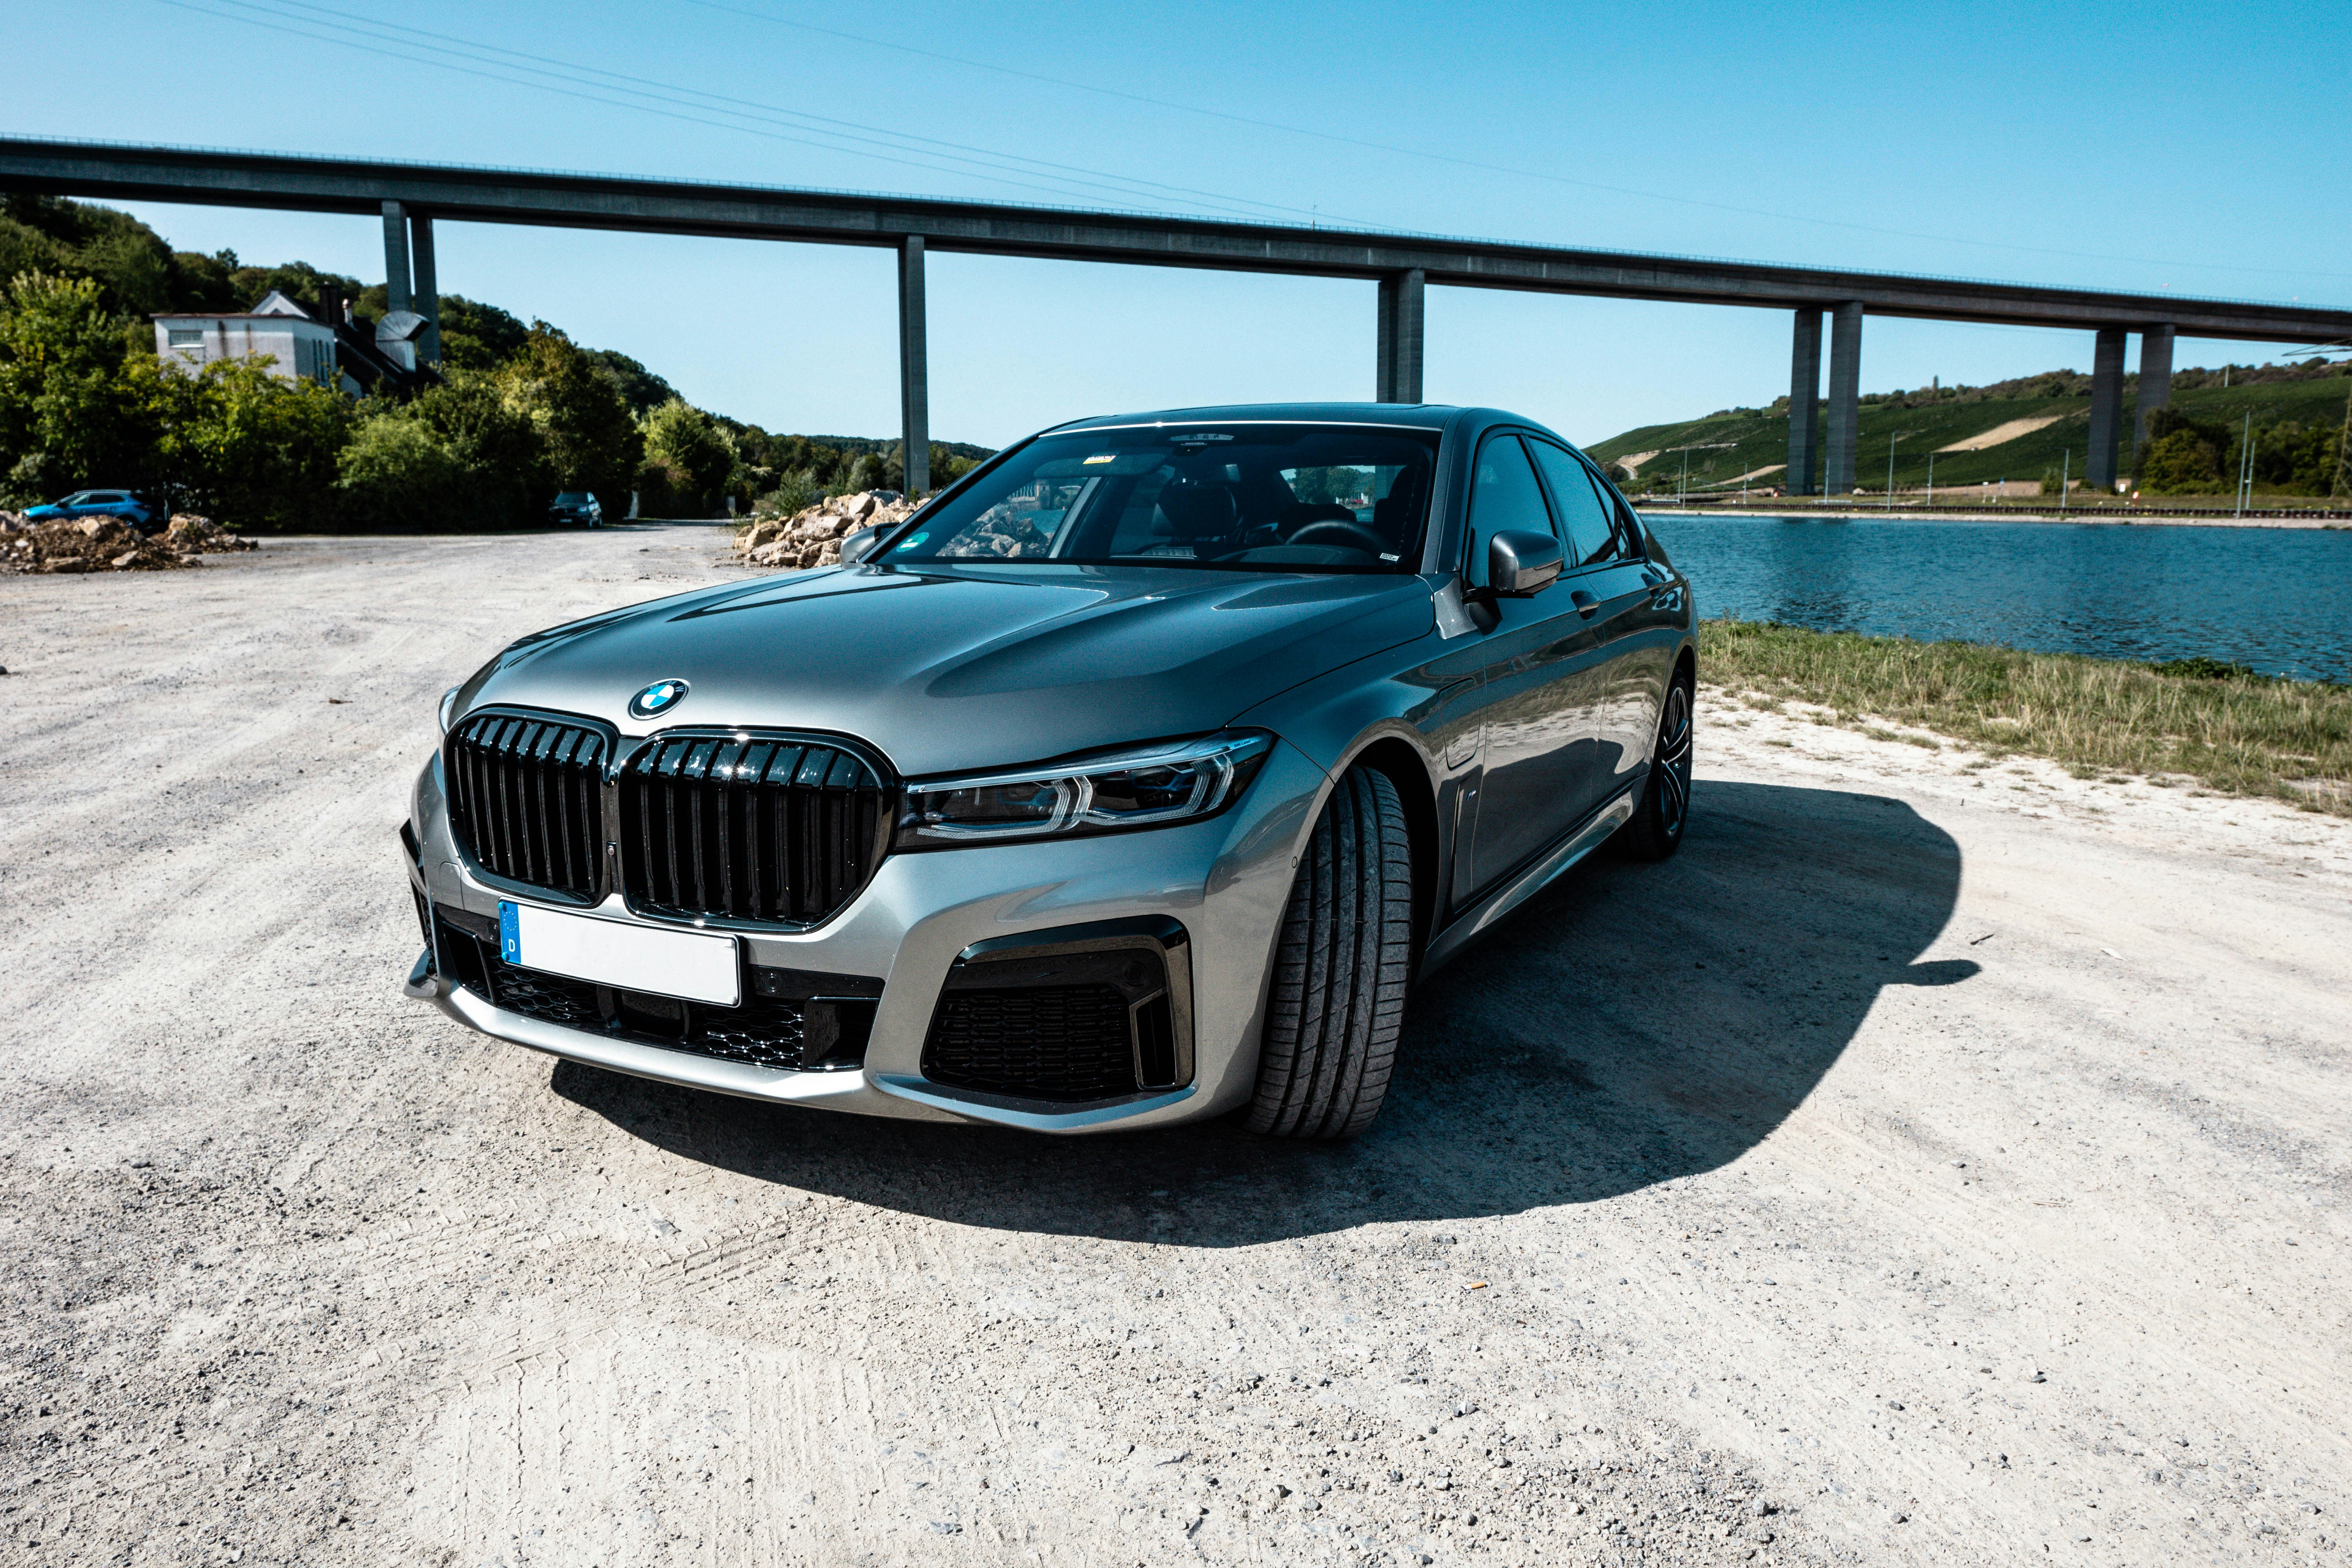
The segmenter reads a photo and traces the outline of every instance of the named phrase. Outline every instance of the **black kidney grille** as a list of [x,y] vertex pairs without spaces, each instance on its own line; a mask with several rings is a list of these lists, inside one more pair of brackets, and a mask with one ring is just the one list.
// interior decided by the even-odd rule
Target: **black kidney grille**
[[607,752],[607,739],[598,729],[563,720],[492,713],[468,718],[452,731],[444,748],[452,826],[459,841],[481,867],[497,876],[586,900],[598,898],[602,881],[601,789]]
[[942,1084],[1046,1100],[1089,1100],[1133,1093],[1137,1089],[1128,1000],[1110,984],[1080,984],[1003,990],[950,991],[940,998],[922,1062],[923,1076]]
[[619,790],[624,879],[632,904],[648,912],[811,924],[831,916],[862,888],[883,854],[892,792],[876,770],[856,752],[834,745],[781,739],[686,736],[661,739],[639,751],[624,768]]

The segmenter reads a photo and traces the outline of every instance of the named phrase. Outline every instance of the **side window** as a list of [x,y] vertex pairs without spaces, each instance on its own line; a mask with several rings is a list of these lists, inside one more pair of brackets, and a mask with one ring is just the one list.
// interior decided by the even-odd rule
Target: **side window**
[[1474,586],[1488,586],[1488,542],[1496,531],[1517,529],[1551,534],[1553,526],[1534,472],[1517,437],[1500,436],[1489,438],[1479,450],[1473,477],[1469,512],[1467,580]]
[[1613,558],[1618,552],[1618,538],[1612,509],[1602,498],[1584,465],[1572,454],[1546,441],[1531,442],[1551,487],[1554,500],[1560,509],[1570,566],[1580,566]]

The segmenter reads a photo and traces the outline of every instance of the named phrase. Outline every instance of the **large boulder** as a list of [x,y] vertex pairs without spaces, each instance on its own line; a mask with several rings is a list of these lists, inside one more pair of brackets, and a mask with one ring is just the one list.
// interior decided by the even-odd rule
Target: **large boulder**
[[257,550],[257,542],[245,539],[202,515],[188,513],[173,514],[163,538],[173,548],[187,553],[216,553]]
[[841,540],[863,528],[891,525],[912,514],[917,505],[894,491],[869,491],[831,498],[784,518],[762,517],[737,534],[736,549],[749,565],[772,569],[806,569],[839,563]]

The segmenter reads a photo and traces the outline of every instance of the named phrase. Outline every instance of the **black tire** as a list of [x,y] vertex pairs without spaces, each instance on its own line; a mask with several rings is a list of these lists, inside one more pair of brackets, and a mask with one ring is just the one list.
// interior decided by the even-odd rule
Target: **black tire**
[[1648,780],[1643,786],[1641,804],[1620,835],[1621,842],[1633,857],[1654,861],[1666,859],[1679,848],[1690,816],[1695,713],[1695,682],[1689,671],[1677,671],[1664,704]]
[[1394,784],[1380,773],[1359,767],[1343,775],[1312,832],[1289,899],[1277,950],[1255,1098],[1245,1121],[1250,1130],[1278,1136],[1338,1141],[1363,1132],[1377,1116],[1390,1081],[1404,1011],[1412,961],[1412,893],[1411,845],[1403,808]]

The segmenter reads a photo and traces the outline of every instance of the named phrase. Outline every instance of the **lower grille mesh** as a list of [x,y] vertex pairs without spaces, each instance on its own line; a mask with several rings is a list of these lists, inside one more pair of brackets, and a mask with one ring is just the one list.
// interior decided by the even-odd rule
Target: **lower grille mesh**
[[[436,921],[440,951],[449,977],[506,1010],[560,1027],[777,1070],[800,1070],[804,1066],[809,1003],[801,999],[750,994],[740,1007],[722,1008],[621,991],[505,963],[494,939],[467,931],[443,912]],[[819,1041],[821,1058],[828,1047],[839,1059],[820,1059],[823,1067],[855,1065],[849,1050],[842,1049],[837,1024],[831,1037]],[[872,1003],[824,1003],[829,1018],[845,1007],[864,1007],[869,1019]],[[865,1036],[856,1032],[847,1044],[862,1058]]]
[[1128,1094],[1136,1089],[1129,1004],[1119,989],[1106,984],[1000,990],[959,990],[942,995],[922,1063],[926,1079],[950,1086],[1046,1100],[1089,1100]]

